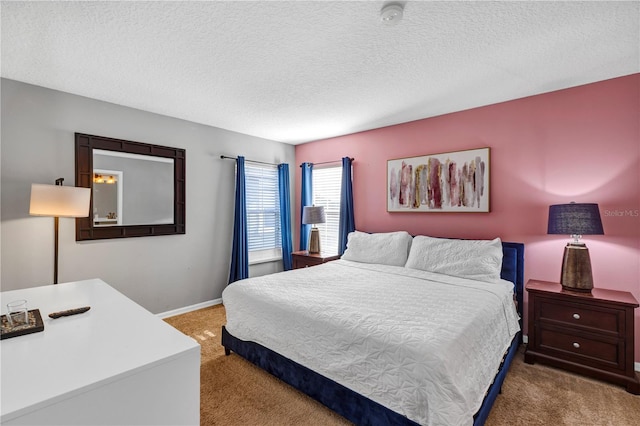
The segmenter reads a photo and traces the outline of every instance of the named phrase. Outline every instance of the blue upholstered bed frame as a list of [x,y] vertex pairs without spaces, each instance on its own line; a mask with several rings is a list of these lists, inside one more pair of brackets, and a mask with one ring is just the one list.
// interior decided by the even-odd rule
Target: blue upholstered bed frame
[[[228,356],[232,351],[318,401],[357,425],[416,425],[416,423],[374,401],[331,380],[254,342],[243,341],[234,337],[223,326],[222,333],[222,344],[225,348],[225,352]],[[524,283],[524,245],[520,243],[503,242],[503,261],[501,277],[514,283],[518,311],[520,315],[520,326],[522,330],[523,289]],[[483,425],[500,391],[510,365],[523,338],[520,331],[514,338],[502,364],[478,411],[474,416],[474,425]]]

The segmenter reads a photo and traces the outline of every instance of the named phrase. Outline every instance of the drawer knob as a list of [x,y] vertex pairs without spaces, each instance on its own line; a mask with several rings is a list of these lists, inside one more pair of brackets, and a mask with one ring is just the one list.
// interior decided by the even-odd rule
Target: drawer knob
[[580,319],[580,315],[578,313],[574,313],[573,316],[574,319],[578,320]]
[[573,345],[573,347],[577,349],[580,348],[580,344],[576,342],[574,342]]

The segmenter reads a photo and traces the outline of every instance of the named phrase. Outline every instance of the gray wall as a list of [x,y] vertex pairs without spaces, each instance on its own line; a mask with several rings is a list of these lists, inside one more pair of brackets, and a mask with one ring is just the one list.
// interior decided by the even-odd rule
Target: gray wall
[[[28,216],[31,183],[53,183],[56,178],[63,177],[66,185],[74,185],[74,133],[78,132],[182,148],[186,149],[186,235],[132,238],[76,243],[74,219],[60,218],[59,282],[100,278],[152,312],[159,313],[219,298],[227,282],[230,259],[233,219],[234,161],[220,159],[220,155],[243,155],[250,159],[275,163],[286,162],[290,164],[290,187],[294,188],[295,167],[293,146],[108,103],[10,80],[1,79],[1,190],[0,235],[1,240],[0,285],[3,291],[50,284],[53,279],[53,218]],[[281,270],[280,263],[252,266],[250,273],[256,275]]]

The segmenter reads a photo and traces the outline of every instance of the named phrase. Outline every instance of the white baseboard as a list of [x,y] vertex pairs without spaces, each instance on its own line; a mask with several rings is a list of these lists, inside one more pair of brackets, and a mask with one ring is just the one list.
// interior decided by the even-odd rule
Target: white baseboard
[[[189,306],[162,313],[155,314],[162,319],[186,313],[212,306],[222,304],[222,298],[212,300]],[[635,362],[634,367],[635,371],[640,372],[640,362]],[[526,344],[528,343],[528,335],[523,335],[523,343]]]
[[162,319],[182,314],[190,312],[212,306],[222,304],[222,300],[221,298],[215,299],[184,307],[161,313],[155,315],[161,319]]
[[[156,315],[162,319],[182,314],[212,306],[222,304],[222,298],[216,299],[189,306],[158,314]],[[634,367],[635,371],[640,372],[640,362],[635,362]],[[528,343],[528,335],[523,335],[523,343],[526,344]]]

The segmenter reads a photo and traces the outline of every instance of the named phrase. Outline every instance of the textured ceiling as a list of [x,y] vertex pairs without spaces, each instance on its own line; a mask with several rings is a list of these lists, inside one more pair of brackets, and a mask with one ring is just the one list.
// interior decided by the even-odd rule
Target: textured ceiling
[[378,17],[384,1],[342,1],[82,2],[1,2],[2,72],[3,77],[265,138],[294,144],[381,127],[640,72],[640,2],[405,2],[404,18],[397,26],[385,26]]

